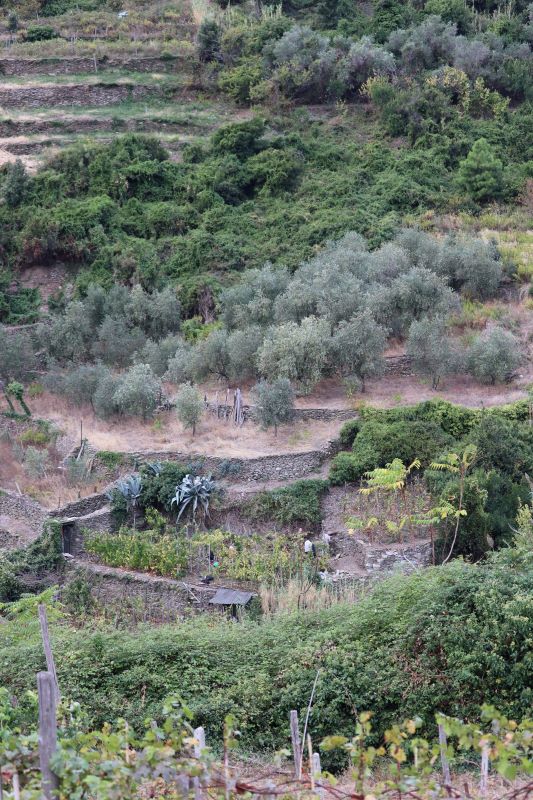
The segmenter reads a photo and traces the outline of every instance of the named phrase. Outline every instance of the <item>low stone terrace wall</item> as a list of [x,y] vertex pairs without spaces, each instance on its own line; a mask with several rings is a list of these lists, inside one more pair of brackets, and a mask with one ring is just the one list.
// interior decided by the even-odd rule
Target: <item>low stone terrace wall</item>
[[209,601],[214,595],[219,586],[190,585],[182,581],[123,570],[92,563],[73,561],[68,568],[66,585],[76,577],[82,577],[90,583],[92,596],[98,604],[104,606],[109,613],[116,609],[118,614],[134,618],[138,621],[170,622],[201,611],[215,611],[214,607],[209,605]]
[[42,526],[47,518],[49,513],[47,509],[26,495],[20,495],[0,488],[0,515],[4,515],[24,522],[34,529],[37,534],[42,530]]
[[122,465],[130,465],[132,469],[141,462],[174,460],[186,464],[201,463],[203,472],[210,472],[223,477],[225,473],[233,476],[240,481],[264,481],[281,479],[288,480],[301,478],[320,469],[323,463],[338,451],[337,442],[331,442],[324,449],[293,453],[269,455],[253,458],[222,458],[178,451],[146,451],[118,453],[122,460]]
[[190,72],[195,65],[193,57],[177,56],[171,56],[163,58],[159,56],[133,57],[123,56],[100,57],[94,58],[90,56],[68,56],[53,58],[0,58],[0,75],[11,76],[40,75],[62,75],[91,73],[109,70],[122,70],[132,72]]

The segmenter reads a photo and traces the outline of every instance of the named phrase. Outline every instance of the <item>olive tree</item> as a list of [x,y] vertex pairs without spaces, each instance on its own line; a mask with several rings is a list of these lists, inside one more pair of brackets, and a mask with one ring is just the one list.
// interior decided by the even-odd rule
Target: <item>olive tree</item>
[[135,362],[149,364],[154,374],[158,377],[162,377],[167,373],[169,366],[169,362],[175,355],[181,345],[182,341],[180,335],[170,334],[158,341],[155,341],[151,339],[147,340],[143,347],[135,354],[134,358]]
[[191,373],[197,381],[201,381],[210,375],[214,375],[218,378],[229,379],[230,375],[230,356],[228,346],[228,334],[226,330],[222,329],[216,329],[209,334],[206,339],[199,341],[191,353]]
[[413,268],[406,273],[395,278],[388,288],[376,283],[369,294],[369,307],[375,313],[378,320],[391,329],[394,335],[403,335],[409,328],[412,321],[426,316],[439,315],[445,315],[455,309],[459,309],[459,299],[443,278],[427,269],[423,268]]
[[365,378],[382,374],[384,367],[383,354],[387,340],[387,330],[376,322],[368,310],[355,315],[348,321],[340,323],[331,340],[331,351],[335,368],[344,376],[355,376],[361,380],[362,391],[365,392]]
[[114,400],[118,408],[122,413],[141,417],[145,420],[154,414],[160,402],[161,394],[161,385],[148,364],[134,364],[121,378],[114,394]]
[[268,380],[273,381],[281,377],[297,382],[303,391],[309,392],[320,379],[326,364],[330,346],[330,328],[328,322],[309,316],[300,323],[290,322],[270,328],[258,354],[258,367],[260,374]]
[[274,268],[271,264],[267,264],[261,269],[254,269],[246,271],[240,283],[223,291],[220,298],[221,310],[221,317],[228,330],[241,329],[249,325],[251,321],[261,325],[268,325],[273,317],[273,306],[276,299],[286,288],[289,282],[289,272],[284,268]]
[[189,342],[181,339],[178,343],[174,353],[168,360],[168,368],[162,379],[175,384],[181,384],[187,381],[191,378],[191,368],[192,370],[191,357],[192,348]]
[[7,333],[4,329],[0,327],[0,378],[5,381],[14,380],[26,380],[32,376],[37,366],[37,360],[34,353],[30,337],[25,333]]
[[146,341],[146,336],[139,326],[130,327],[124,317],[106,317],[98,330],[98,340],[93,344],[92,351],[94,356],[101,359],[112,366],[126,367],[131,364],[134,354],[143,347]]
[[233,331],[228,338],[228,348],[230,363],[230,372],[231,378],[239,381],[255,377],[257,373],[256,361],[258,351],[262,343],[264,336],[263,330],[258,326],[252,326],[239,330]]
[[184,427],[192,429],[192,434],[194,438],[196,427],[204,411],[204,402],[200,393],[197,388],[190,384],[184,384],[179,391],[175,399],[176,411],[179,420]]
[[81,405],[85,403],[90,403],[94,411],[94,405],[93,398],[101,381],[110,374],[108,368],[101,364],[83,364],[76,368],[64,373],[55,391],[64,395],[68,400],[76,405]]
[[92,397],[92,404],[95,414],[99,417],[106,419],[118,413],[119,409],[115,396],[120,384],[120,379],[111,373],[111,371],[106,371],[99,380]]
[[90,350],[90,345],[94,334],[91,322],[81,301],[72,301],[67,306],[63,314],[54,319],[50,327],[41,326],[42,339],[46,342],[50,355],[60,361],[71,361],[78,362],[86,360]]
[[454,362],[453,352],[449,338],[447,334],[445,320],[440,317],[435,318],[424,318],[411,324],[408,337],[406,351],[413,361],[414,368],[417,373],[431,377],[433,390],[437,389],[441,378],[452,370]]
[[513,334],[500,327],[494,326],[487,329],[476,338],[469,351],[467,359],[468,371],[481,382],[493,384],[503,381],[508,378],[518,366],[521,360],[520,342]]
[[279,424],[289,423],[294,415],[294,392],[290,382],[287,378],[279,378],[270,383],[263,380],[254,387],[253,391],[256,401],[256,409],[257,419],[261,426],[266,429],[273,427],[276,437]]

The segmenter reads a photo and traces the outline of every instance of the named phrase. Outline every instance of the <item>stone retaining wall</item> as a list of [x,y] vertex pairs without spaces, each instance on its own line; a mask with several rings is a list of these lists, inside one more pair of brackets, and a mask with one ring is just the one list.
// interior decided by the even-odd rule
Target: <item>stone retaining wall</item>
[[122,615],[135,616],[137,621],[152,621],[167,622],[182,618],[191,614],[213,609],[208,602],[218,587],[190,587],[181,581],[122,570],[86,562],[78,563],[74,561],[69,566],[67,584],[76,577],[83,577],[91,584],[91,592],[96,602],[112,612],[114,608]]
[[[325,422],[336,421],[346,421],[354,418],[358,415],[354,410],[348,409],[312,408],[294,408],[293,421],[321,421]],[[206,409],[213,414],[218,414],[219,418],[231,417],[233,410],[232,406],[221,404],[217,407],[215,403],[209,402],[206,405]],[[244,421],[257,421],[257,407],[252,405],[243,405],[242,409]]]
[[92,494],[48,512],[49,517],[60,518],[81,517],[100,510],[107,505],[109,501],[105,492]]
[[43,525],[48,515],[48,510],[26,495],[21,495],[1,489],[0,492],[0,515],[5,515],[23,521],[35,529],[36,533],[40,533]]
[[412,359],[406,355],[402,355],[398,356],[389,356],[385,358],[385,374],[391,376],[395,375],[400,376],[410,376],[414,374],[413,372]]
[[[9,108],[35,108],[51,106],[99,106],[103,107],[129,101],[138,101],[150,97],[168,97],[168,87],[153,85],[145,85],[130,83],[88,83],[86,84],[65,84],[34,86],[13,86],[4,84],[0,89],[0,105]],[[181,89],[177,88],[171,94],[170,100],[179,95]],[[194,86],[183,87],[182,92],[192,89],[200,87]]]
[[336,442],[331,442],[325,449],[294,453],[270,455],[247,459],[239,458],[226,458],[207,456],[201,454],[185,453],[178,451],[171,452],[152,451],[126,452],[118,453],[122,458],[122,463],[133,468],[139,463],[149,461],[163,461],[172,460],[187,464],[200,463],[203,472],[214,473],[223,478],[224,472],[235,477],[240,481],[259,481],[299,479],[318,470],[324,462],[338,451],[338,446]]
[[6,58],[0,59],[0,75],[11,76],[36,75],[60,75],[92,73],[110,70],[122,70],[132,72],[190,72],[197,66],[191,53],[191,57],[179,56],[170,56],[164,59],[159,56],[137,57],[97,57],[95,70],[95,59],[91,56],[47,58]]

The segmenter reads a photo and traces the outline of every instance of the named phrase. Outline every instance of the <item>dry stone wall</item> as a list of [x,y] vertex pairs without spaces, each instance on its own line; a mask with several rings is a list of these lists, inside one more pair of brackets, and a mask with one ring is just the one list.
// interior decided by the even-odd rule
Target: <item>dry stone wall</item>
[[48,516],[48,510],[26,495],[21,495],[1,489],[0,492],[0,515],[23,521],[35,530],[36,534],[40,533],[44,523]]
[[[295,408],[293,416],[294,421],[320,421],[324,422],[337,421],[346,421],[357,417],[357,413],[351,409],[309,408]],[[206,405],[207,410],[221,418],[231,418],[233,411],[233,407],[228,405],[217,405],[209,401]],[[243,418],[245,422],[250,421],[255,422],[258,418],[257,410],[256,406],[250,405],[244,405],[242,408]]]
[[132,72],[191,72],[195,65],[194,58],[192,57],[172,56],[163,58],[158,56],[144,57],[99,57],[95,59],[89,56],[82,57],[44,58],[37,59],[27,58],[8,58],[0,59],[0,74],[7,76],[46,75],[61,75],[91,73],[100,72],[108,70],[120,70]]
[[143,462],[172,460],[187,464],[199,465],[203,472],[213,473],[222,477],[226,472],[239,481],[252,481],[289,480],[301,478],[311,473],[318,471],[324,462],[337,452],[338,446],[335,442],[331,442],[325,449],[294,453],[269,455],[248,459],[215,457],[177,451],[143,451],[128,453],[120,453],[123,465],[128,465],[133,469],[137,465]]
[[122,613],[136,616],[138,621],[145,620],[164,622],[172,621],[200,611],[214,610],[208,603],[218,587],[191,586],[181,581],[137,573],[85,562],[81,565],[73,562],[68,571],[67,584],[76,577],[82,577],[90,583],[92,596],[98,604],[111,611],[115,608]]
[[[37,108],[51,106],[99,106],[103,107],[117,104],[127,101],[137,101],[149,98],[167,96],[168,88],[163,86],[126,83],[82,83],[78,84],[66,84],[31,86],[16,86],[6,85],[0,86],[0,105],[9,108]],[[172,96],[178,95],[180,90],[176,89]],[[193,89],[198,87],[191,86],[187,88]]]

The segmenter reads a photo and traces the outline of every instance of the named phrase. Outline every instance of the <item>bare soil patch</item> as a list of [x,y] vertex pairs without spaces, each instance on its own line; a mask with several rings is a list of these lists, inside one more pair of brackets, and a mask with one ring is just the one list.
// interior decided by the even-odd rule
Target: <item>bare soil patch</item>
[[303,452],[322,448],[337,435],[342,422],[299,422],[294,425],[280,427],[277,438],[272,431],[263,431],[255,424],[248,422],[239,428],[229,420],[216,419],[212,414],[206,413],[198,427],[195,438],[190,432],[184,430],[173,410],[159,413],[155,419],[144,422],[133,418],[115,418],[111,420],[98,419],[89,406],[79,408],[71,406],[63,398],[46,393],[31,400],[31,409],[35,416],[53,421],[73,442],[80,439],[80,422],[83,421],[83,435],[88,438],[90,444],[99,450],[128,452],[145,450],[182,451],[215,456],[249,458],[264,455]]

